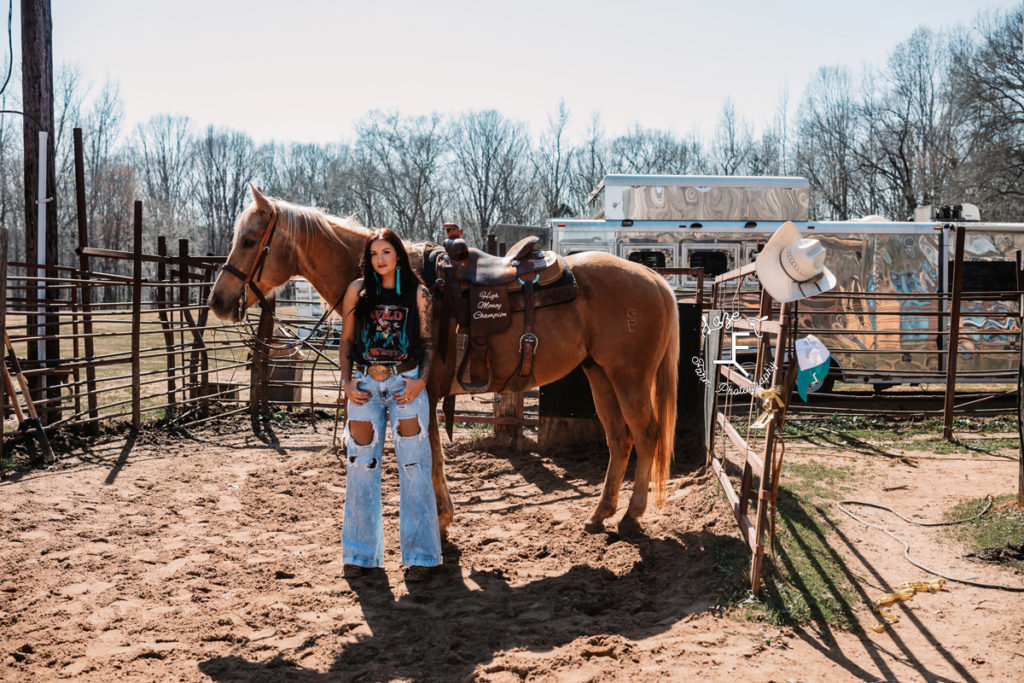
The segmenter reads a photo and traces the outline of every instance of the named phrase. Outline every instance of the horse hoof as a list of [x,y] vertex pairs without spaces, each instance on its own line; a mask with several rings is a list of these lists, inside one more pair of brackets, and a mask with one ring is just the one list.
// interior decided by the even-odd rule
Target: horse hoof
[[590,520],[585,524],[584,528],[585,532],[592,534],[602,533],[605,530],[604,527],[603,521],[599,520]]
[[625,537],[629,537],[643,535],[644,531],[642,524],[629,514],[625,514],[618,524],[618,535]]

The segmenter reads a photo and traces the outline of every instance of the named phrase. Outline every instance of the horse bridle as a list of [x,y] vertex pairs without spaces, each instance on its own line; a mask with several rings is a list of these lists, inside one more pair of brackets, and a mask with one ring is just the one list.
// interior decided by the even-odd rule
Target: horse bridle
[[[266,258],[270,249],[270,243],[275,233],[278,210],[271,204],[271,217],[261,237],[257,255],[247,273],[226,262],[220,266],[220,270],[225,271],[239,278],[243,284],[237,305],[241,320],[247,307],[248,290],[252,288],[264,309],[268,310],[270,305],[265,295],[256,283],[261,278]],[[345,291],[332,308],[327,309],[310,331],[310,336],[341,303]],[[302,338],[298,338],[295,342],[278,347],[267,347],[277,349],[283,349],[294,348],[301,345],[306,345],[322,357],[327,358]],[[256,338],[254,334],[252,347],[254,351],[258,351]]]
[[270,204],[271,210],[271,217],[261,236],[257,255],[247,273],[226,262],[219,269],[234,275],[242,280],[242,288],[237,305],[240,318],[247,307],[248,292],[251,288],[256,294],[263,308],[269,308],[269,303],[264,294],[256,283],[261,278],[266,259],[270,249],[270,243],[276,230],[277,208]]

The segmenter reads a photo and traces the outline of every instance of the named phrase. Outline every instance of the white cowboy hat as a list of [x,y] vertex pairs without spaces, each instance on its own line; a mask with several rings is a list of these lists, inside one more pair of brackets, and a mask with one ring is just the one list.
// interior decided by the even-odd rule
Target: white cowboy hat
[[780,302],[793,301],[829,291],[836,285],[836,276],[824,266],[825,249],[817,239],[802,239],[798,230],[791,221],[787,221],[772,236],[756,260],[756,271],[760,282],[773,298]]

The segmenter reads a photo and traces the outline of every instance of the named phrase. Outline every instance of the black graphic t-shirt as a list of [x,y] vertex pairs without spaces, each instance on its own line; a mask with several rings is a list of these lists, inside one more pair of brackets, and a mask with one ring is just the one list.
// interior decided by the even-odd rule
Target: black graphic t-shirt
[[420,349],[418,313],[414,304],[415,300],[398,296],[394,289],[384,288],[378,298],[378,304],[370,311],[369,320],[360,321],[360,332],[357,336],[357,357],[361,357],[365,362],[373,364],[399,362],[410,357],[418,357]]

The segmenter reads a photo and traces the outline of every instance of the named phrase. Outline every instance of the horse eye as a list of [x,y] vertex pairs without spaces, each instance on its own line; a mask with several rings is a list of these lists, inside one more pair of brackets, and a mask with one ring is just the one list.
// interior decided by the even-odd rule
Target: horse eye
[[246,248],[252,248],[256,243],[254,239],[250,239],[248,238],[243,240],[243,247]]

